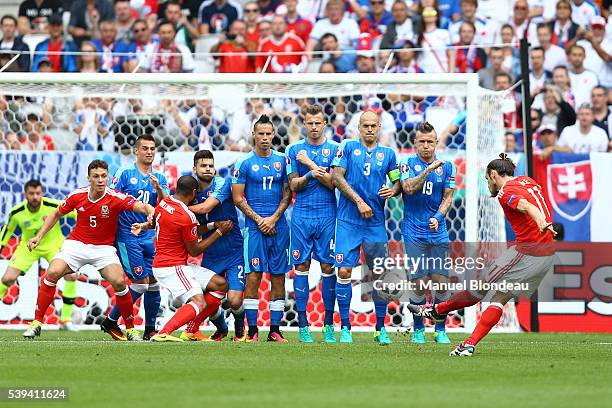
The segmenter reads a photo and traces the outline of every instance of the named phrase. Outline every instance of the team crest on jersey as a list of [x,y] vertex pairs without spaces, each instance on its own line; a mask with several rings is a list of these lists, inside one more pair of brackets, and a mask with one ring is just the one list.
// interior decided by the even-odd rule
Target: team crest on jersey
[[444,170],[440,167],[439,167],[435,169],[435,173],[439,176],[442,175],[443,171]]
[[344,257],[342,253],[337,253],[339,254],[336,254],[335,258],[337,263],[339,263],[343,262]]
[[355,156],[360,156],[361,154],[361,150],[359,149],[355,149],[353,153],[354,153]]
[[382,152],[377,152],[376,157],[379,160],[383,160],[384,158],[384,153]]
[[322,153],[323,157],[328,157],[330,155],[331,151],[331,149],[322,149]]
[[106,205],[102,205],[101,210],[101,214],[104,216],[108,216],[109,214],[109,207]]
[[252,165],[252,171],[256,172],[259,171],[259,166],[257,164],[253,164],[255,165]]
[[277,170],[281,170],[282,167],[282,163],[280,162],[274,162],[274,168]]
[[420,171],[422,170],[422,166],[418,164],[414,166],[415,171]]
[[260,262],[260,259],[258,258],[252,258],[251,261],[252,266],[255,267],[259,266]]
[[192,229],[191,234],[192,232],[192,236],[196,236],[198,235],[197,232],[197,226],[194,226]]
[[300,255],[300,251],[297,249],[296,249],[292,251],[293,258],[296,260],[299,259]]
[[130,179],[130,183],[134,185],[136,185],[138,182],[137,178],[133,177]]
[[402,164],[400,169],[401,173],[408,173],[410,169],[408,165],[406,164]]
[[142,266],[136,266],[132,269],[134,269],[134,273],[137,275],[139,275],[143,273],[143,269]]

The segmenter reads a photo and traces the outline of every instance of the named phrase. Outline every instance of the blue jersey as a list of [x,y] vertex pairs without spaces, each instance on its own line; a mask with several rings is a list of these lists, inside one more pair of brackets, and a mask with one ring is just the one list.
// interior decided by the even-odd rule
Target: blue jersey
[[[267,217],[272,215],[276,211],[283,196],[283,184],[287,182],[286,167],[286,158],[284,154],[274,151],[267,157],[260,157],[253,150],[241,160],[236,162],[232,184],[245,184],[245,196],[250,206],[256,213],[262,217]],[[252,228],[257,228],[257,224],[250,218],[246,216],[246,226]],[[286,222],[284,214],[278,222]]]
[[380,225],[385,223],[385,216],[384,211],[385,201],[377,194],[381,187],[387,184],[388,174],[392,181],[396,181],[397,165],[396,153],[390,148],[379,144],[369,151],[358,139],[344,139],[332,163],[332,167],[341,167],[346,169],[345,178],[351,188],[372,208],[373,216],[368,219],[362,217],[356,205],[342,193],[338,202],[337,219],[357,225]]
[[[421,190],[412,195],[402,194],[404,205],[404,217],[402,223],[402,235],[418,238],[425,238],[438,239],[442,237],[449,238],[445,221],[439,222],[438,231],[433,232],[428,228],[429,220],[436,214],[443,199],[444,189],[453,189],[457,186],[455,180],[456,170],[455,165],[451,162],[446,162],[431,173],[425,181]],[[400,166],[401,181],[415,177],[422,173],[430,165],[415,155],[402,159]]]
[[[229,220],[233,222],[233,228],[231,232],[217,239],[213,245],[206,250],[204,256],[213,258],[226,257],[238,251],[242,257],[243,239],[240,230],[236,209],[232,201],[231,182],[225,178],[216,176],[213,180],[211,184],[207,189],[199,191],[195,199],[195,204],[201,203],[211,196],[220,202],[209,214],[197,214],[197,219],[201,225],[205,225],[210,222]],[[204,233],[203,238],[209,237],[215,230]]]
[[[157,191],[150,181],[149,175],[143,174],[137,169],[136,164],[129,165],[120,167],[117,171],[111,182],[111,187],[119,191],[134,197],[139,201],[154,207],[157,205],[158,199]],[[119,217],[119,221],[118,234],[131,237],[131,224],[138,223],[146,222],[148,217],[144,214],[128,211],[123,211]],[[164,174],[152,169],[151,172],[158,180],[161,188],[167,195],[169,191],[168,183]],[[152,236],[155,231],[151,229],[141,233],[141,236]]]
[[[315,218],[335,218],[336,214],[336,200],[335,193],[313,177],[308,183],[304,189],[296,193],[296,197],[293,209],[292,217]],[[305,151],[310,159],[317,165],[325,168],[329,171],[333,160],[340,145],[333,141],[326,140],[323,144],[317,146],[309,144],[305,139],[288,146],[286,151],[287,159],[287,174],[296,173],[301,177],[310,171],[307,166],[299,162],[296,158],[301,151]]]

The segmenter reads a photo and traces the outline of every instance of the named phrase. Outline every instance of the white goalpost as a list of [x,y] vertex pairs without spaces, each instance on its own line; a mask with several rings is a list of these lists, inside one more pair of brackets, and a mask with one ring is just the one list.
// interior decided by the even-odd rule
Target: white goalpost
[[[2,73],[0,77],[0,132],[5,136],[14,134],[29,141],[31,122],[37,117],[45,133],[55,144],[56,152],[27,152],[1,151],[0,192],[0,224],[4,224],[11,206],[22,200],[20,187],[27,178],[39,177],[50,195],[60,198],[73,187],[84,182],[84,175],[77,173],[84,162],[94,157],[120,164],[129,160],[131,144],[140,133],[152,133],[160,143],[159,166],[172,177],[191,170],[192,149],[209,148],[216,152],[218,170],[226,173],[250,143],[248,131],[253,118],[262,113],[271,114],[278,132],[274,145],[279,150],[302,137],[301,110],[305,103],[321,103],[329,125],[327,136],[338,139],[355,136],[351,119],[356,112],[375,105],[381,109],[385,141],[397,151],[400,158],[412,151],[415,125],[424,120],[432,122],[439,136],[449,129],[454,131],[438,155],[457,164],[459,187],[447,221],[451,240],[470,242],[505,242],[504,217],[496,200],[490,199],[483,173],[487,163],[504,149],[503,94],[478,87],[478,74],[99,74]],[[11,304],[0,303],[0,324],[19,323],[33,317],[33,301],[38,267],[19,281],[28,292],[21,291]],[[103,311],[109,307],[95,271],[86,270],[76,289],[86,301],[76,307],[85,327],[99,317],[92,314],[93,304]],[[359,300],[358,270],[355,274],[352,310],[356,318],[355,330],[373,330],[373,305]],[[387,204],[387,227],[391,241],[400,241],[401,200],[397,197]],[[322,301],[317,293],[320,274],[315,268],[309,279],[314,307],[308,311],[314,326],[322,325]],[[454,330],[470,331],[475,325],[480,308],[472,307],[456,318]],[[288,277],[284,324],[287,328],[296,327],[297,317],[293,304],[292,283]],[[412,318],[398,306],[391,315],[391,329],[410,328]],[[508,306],[500,327],[505,330],[518,330],[513,306]],[[174,307],[166,295],[162,302],[164,310],[160,320],[165,320]],[[4,273],[5,263],[0,262],[0,275]]]

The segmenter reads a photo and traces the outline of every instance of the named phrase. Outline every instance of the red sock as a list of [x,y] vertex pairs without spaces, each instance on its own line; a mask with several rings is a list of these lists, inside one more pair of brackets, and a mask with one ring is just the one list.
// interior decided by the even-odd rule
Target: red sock
[[450,313],[448,312],[471,306],[479,302],[481,299],[475,296],[470,292],[466,290],[457,294],[453,296],[447,301],[439,303],[435,305],[435,309],[438,314],[444,315]]
[[[208,317],[217,311],[221,303],[222,297],[225,295],[221,292],[206,292],[204,295],[207,307],[193,319],[188,325],[186,330],[190,333],[196,333],[199,329],[202,322]],[[218,297],[220,294],[221,298]]]
[[132,297],[130,293],[128,287],[123,291],[115,293],[115,300],[120,312],[122,318],[123,318],[126,329],[134,328],[133,303]]
[[44,276],[41,282],[40,287],[38,293],[37,304],[35,312],[35,320],[36,320],[42,323],[46,311],[48,307],[52,302],[55,296],[57,280],[54,280],[46,276]]
[[194,319],[200,312],[199,308],[194,302],[190,302],[183,305],[166,324],[163,328],[158,334],[170,334],[177,329],[187,323]]
[[487,335],[492,328],[498,323],[502,315],[502,311],[503,305],[496,303],[490,305],[483,313],[476,327],[473,332],[463,344],[468,344],[473,346],[477,345],[480,340]]

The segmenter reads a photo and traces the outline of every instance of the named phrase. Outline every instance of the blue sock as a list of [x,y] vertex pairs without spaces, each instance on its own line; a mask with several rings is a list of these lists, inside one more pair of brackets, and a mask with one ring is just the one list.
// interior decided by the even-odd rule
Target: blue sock
[[258,299],[244,299],[243,303],[245,311],[247,322],[249,328],[257,328],[257,322],[259,302]]
[[385,325],[385,320],[387,313],[387,301],[386,301],[379,297],[376,291],[372,291],[372,295],[375,306],[376,325],[375,331],[380,331]]
[[300,329],[308,326],[307,316],[306,312],[309,295],[309,291],[308,274],[298,274],[296,270],[293,285],[294,289],[294,293],[296,305],[296,309],[298,313],[298,321]]
[[271,327],[279,327],[283,316],[285,300],[283,299],[272,300],[269,304],[270,314],[270,323]]
[[[441,331],[445,331],[446,319],[447,321],[446,316],[443,321],[435,323],[435,330]],[[434,304],[440,303],[446,300],[447,300],[445,296],[445,299],[441,299],[437,297],[435,297]]]
[[[161,297],[159,289],[159,284],[157,283],[149,286],[149,290],[144,294],[145,322],[145,332],[151,331],[155,330],[156,325],[156,321],[157,315],[160,309]],[[151,290],[152,286],[154,290]]]
[[[121,315],[121,314],[117,305],[116,303],[108,315],[109,318],[114,321],[118,321]],[[138,292],[134,291],[130,286],[129,291],[131,294],[133,302],[136,302],[137,298],[138,300],[142,294]]]
[[244,308],[242,305],[238,311],[232,309],[232,313],[234,316],[234,328],[235,332],[240,332],[244,330],[244,323],[245,313]]
[[213,318],[210,319],[210,322],[214,324],[218,331],[227,332],[228,330],[227,324],[225,320],[224,311],[220,306]]
[[[419,317],[413,315],[413,326],[414,330],[423,329],[424,329],[424,325],[423,318]],[[422,298],[417,299],[413,301],[411,301],[412,304],[417,305],[422,305],[426,304],[426,299],[424,295]]]
[[324,325],[333,325],[334,310],[336,299],[335,291],[336,283],[336,274],[326,275],[322,274],[322,296],[325,310]]
[[341,320],[341,326],[344,327],[351,328],[350,319],[350,306],[352,295],[352,285],[350,279],[337,279],[335,289],[338,306]]

